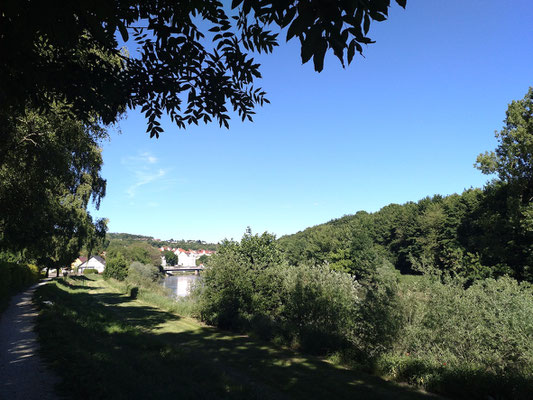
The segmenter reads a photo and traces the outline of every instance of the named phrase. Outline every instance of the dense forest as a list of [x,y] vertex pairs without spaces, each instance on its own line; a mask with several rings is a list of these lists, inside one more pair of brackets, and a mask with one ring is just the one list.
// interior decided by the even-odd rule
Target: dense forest
[[291,263],[296,264],[302,261],[311,261],[317,263],[327,262],[332,269],[349,272],[361,277],[369,273],[368,269],[379,259],[387,260],[404,274],[419,274],[430,265],[448,274],[459,275],[469,279],[478,279],[508,275],[520,280],[533,281],[533,256],[532,247],[533,239],[531,231],[519,229],[524,222],[519,216],[519,203],[513,199],[512,187],[501,183],[490,183],[483,189],[469,189],[458,195],[427,197],[417,202],[410,202],[402,205],[391,204],[374,213],[360,212],[331,221],[279,239],[281,245]]
[[291,264],[308,261],[318,264],[327,262],[332,269],[351,273],[360,278],[365,277],[378,260],[388,261],[404,274],[418,274],[431,270],[449,275],[460,276],[471,281],[479,279],[508,275],[520,281],[533,282],[533,92],[531,88],[523,100],[512,102],[508,108],[504,127],[497,135],[499,144],[495,152],[489,152],[479,155],[476,165],[481,171],[494,177],[483,189],[469,189],[460,194],[445,196],[437,195],[401,205],[391,204],[374,213],[369,213],[362,211],[280,238],[279,242]]

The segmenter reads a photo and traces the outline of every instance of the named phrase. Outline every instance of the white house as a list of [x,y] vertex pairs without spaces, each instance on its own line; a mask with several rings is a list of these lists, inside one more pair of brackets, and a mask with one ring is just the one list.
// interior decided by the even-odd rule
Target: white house
[[178,266],[191,267],[195,267],[198,259],[203,255],[211,256],[215,251],[203,250],[186,250],[179,248],[175,253],[178,257]]
[[84,269],[96,269],[99,273],[103,273],[103,272],[105,268],[105,260],[101,257],[97,255],[93,256],[87,261],[78,266],[78,273],[83,274]]
[[178,266],[185,267],[196,267],[196,263],[197,259],[203,255],[210,256],[216,252],[208,250],[186,250],[179,248],[161,247],[159,251],[171,251],[178,256]]

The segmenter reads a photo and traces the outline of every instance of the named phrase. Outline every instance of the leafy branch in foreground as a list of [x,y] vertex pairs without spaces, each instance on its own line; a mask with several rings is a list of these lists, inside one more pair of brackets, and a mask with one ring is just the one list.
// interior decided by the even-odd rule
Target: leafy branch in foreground
[[[33,107],[45,108],[58,101],[69,104],[76,117],[85,121],[97,114],[105,125],[114,122],[126,108],[140,108],[147,119],[149,135],[157,137],[163,130],[159,121],[165,112],[178,127],[216,120],[220,126],[229,127],[230,110],[236,112],[242,120],[252,120],[254,108],[268,102],[265,92],[254,83],[262,75],[251,53],[270,53],[278,43],[279,29],[287,28],[286,39],[298,38],[301,44],[301,56],[303,64],[313,59],[315,70],[322,71],[326,52],[330,49],[343,65],[351,63],[356,51],[362,54],[364,45],[374,42],[368,37],[371,21],[382,21],[387,18],[391,0],[347,1],[310,1],[234,0],[229,11],[222,2],[205,0],[174,1],[166,0],[159,1],[119,0],[104,2],[83,2],[57,1],[54,6],[35,0],[24,1],[7,0],[0,3],[0,54],[10,54],[0,62],[0,103],[5,111],[21,111],[30,102]],[[129,56],[120,48],[124,43],[131,48]],[[395,0],[404,8],[407,0]]]

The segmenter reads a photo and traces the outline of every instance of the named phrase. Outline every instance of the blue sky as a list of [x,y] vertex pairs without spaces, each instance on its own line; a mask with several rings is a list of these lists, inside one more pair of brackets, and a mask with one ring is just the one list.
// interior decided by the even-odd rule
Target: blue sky
[[259,83],[267,92],[271,104],[258,109],[253,123],[232,119],[230,131],[213,124],[179,130],[169,122],[164,123],[165,131],[158,140],[148,138],[144,116],[133,110],[120,123],[121,134],[112,131],[110,141],[103,144],[103,175],[107,180],[107,194],[95,216],[109,218],[109,231],[144,234],[163,239],[199,239],[216,242],[224,238],[240,238],[249,224],[254,233],[268,231],[281,236],[360,210],[375,211],[388,204],[415,201],[428,195],[460,193],[466,188],[483,186],[488,178],[472,167],[478,153],[496,148],[494,131],[501,129],[508,102],[523,97],[533,82],[533,4],[530,0],[494,1],[471,0],[467,1],[409,0],[405,11],[395,4],[391,9],[389,20],[371,25],[370,36],[377,41],[364,49],[365,58],[355,56],[353,64],[344,70],[330,53],[322,73],[314,73],[312,63],[301,65],[298,43],[293,41],[277,48],[273,54],[259,57],[263,78]]

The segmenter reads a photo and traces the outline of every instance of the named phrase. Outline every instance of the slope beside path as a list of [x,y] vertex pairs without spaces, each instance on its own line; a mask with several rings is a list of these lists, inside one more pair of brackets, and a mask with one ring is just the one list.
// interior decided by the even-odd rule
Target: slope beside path
[[37,336],[34,331],[35,319],[38,313],[32,302],[33,293],[37,287],[48,282],[44,281],[13,297],[8,307],[0,318],[0,400],[31,400],[35,399],[44,400],[58,399],[53,390],[54,385],[59,379],[48,370],[41,360],[38,353],[39,347]]

